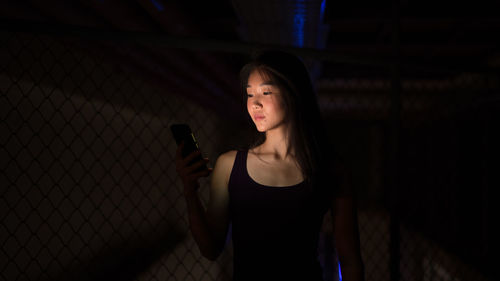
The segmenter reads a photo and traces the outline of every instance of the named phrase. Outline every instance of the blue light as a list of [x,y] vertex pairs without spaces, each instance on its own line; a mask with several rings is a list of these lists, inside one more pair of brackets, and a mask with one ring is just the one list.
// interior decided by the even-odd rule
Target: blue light
[[340,262],[338,262],[338,275],[339,279],[337,280],[342,281],[342,276],[341,271]]
[[325,8],[326,4],[326,0],[322,0],[321,6],[320,9],[320,22],[323,23]]
[[304,27],[306,19],[305,11],[306,13],[305,5],[304,1],[297,1],[296,4],[294,11],[293,34],[293,42],[294,46],[303,47],[304,45]]
[[164,6],[157,0],[151,0],[151,1],[153,4],[157,9],[157,10],[162,11],[164,10]]

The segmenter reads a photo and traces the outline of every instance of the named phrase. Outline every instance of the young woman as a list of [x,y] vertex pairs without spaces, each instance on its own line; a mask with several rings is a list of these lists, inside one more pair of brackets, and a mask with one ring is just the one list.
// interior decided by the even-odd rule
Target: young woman
[[[360,252],[356,213],[352,194],[350,190],[348,177],[339,164],[328,141],[315,95],[309,75],[302,61],[293,55],[279,51],[264,51],[254,57],[253,61],[243,67],[240,74],[243,92],[246,100],[248,113],[257,130],[257,141],[246,149],[232,150],[220,155],[216,161],[215,167],[201,172],[194,171],[208,161],[208,157],[188,167],[188,163],[201,152],[195,152],[183,159],[181,155],[182,143],[178,148],[176,156],[176,168],[183,182],[191,231],[203,256],[214,261],[224,248],[229,224],[232,224],[233,258],[233,280],[322,280],[322,270],[317,259],[318,238],[325,213],[330,210],[332,215],[335,243],[340,263],[343,281],[364,280],[364,271]],[[202,205],[197,194],[198,178],[210,176],[210,197],[206,210]]]

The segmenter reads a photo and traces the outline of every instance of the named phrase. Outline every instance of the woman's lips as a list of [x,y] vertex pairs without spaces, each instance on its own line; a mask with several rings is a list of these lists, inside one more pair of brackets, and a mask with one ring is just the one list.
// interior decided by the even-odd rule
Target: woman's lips
[[255,120],[260,120],[266,118],[263,116],[255,116],[255,118],[254,116]]

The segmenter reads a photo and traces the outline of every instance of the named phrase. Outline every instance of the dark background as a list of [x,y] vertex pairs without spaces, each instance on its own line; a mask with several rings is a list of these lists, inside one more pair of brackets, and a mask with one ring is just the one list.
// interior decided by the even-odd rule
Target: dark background
[[[178,1],[145,0],[51,1],[2,1],[0,7],[0,120],[0,219],[0,277],[5,280],[85,280],[106,279],[229,280],[231,276],[231,245],[214,264],[201,257],[188,230],[181,185],[175,173],[173,159],[176,146],[167,126],[177,122],[189,123],[212,167],[219,154],[246,143],[253,128],[238,88],[238,72],[253,50],[263,46],[279,48],[300,55],[310,70],[331,143],[335,146],[352,172],[357,195],[362,252],[368,280],[493,280],[499,276],[495,270],[496,236],[492,234],[496,201],[493,190],[499,186],[497,157],[498,153],[500,41],[500,17],[493,1],[460,2],[454,1],[240,1]],[[331,230],[327,216],[321,238],[320,253],[326,280],[338,280]],[[207,201],[207,180],[202,180],[202,196]]]

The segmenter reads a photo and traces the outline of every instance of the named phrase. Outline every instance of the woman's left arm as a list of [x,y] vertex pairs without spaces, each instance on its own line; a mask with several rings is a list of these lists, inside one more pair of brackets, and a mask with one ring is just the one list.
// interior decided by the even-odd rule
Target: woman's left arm
[[352,196],[343,196],[334,198],[333,209],[333,231],[335,240],[335,244],[341,269],[342,276],[342,280],[347,281],[360,281],[364,280],[364,265],[361,257],[360,248],[359,235],[356,210],[354,201]]
[[339,188],[340,193],[333,199],[332,206],[332,214],[333,232],[335,240],[335,244],[341,269],[342,280],[347,281],[360,281],[364,280],[364,266],[361,255],[359,233],[357,217],[357,211],[354,193],[352,190],[351,182],[349,173],[345,173],[345,169],[337,170],[341,175],[337,174],[341,179]]

